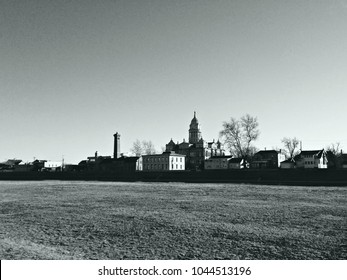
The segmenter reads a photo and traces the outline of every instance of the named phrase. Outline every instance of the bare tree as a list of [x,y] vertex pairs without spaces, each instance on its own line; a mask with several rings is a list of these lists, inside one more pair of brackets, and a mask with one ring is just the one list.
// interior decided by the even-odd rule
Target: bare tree
[[144,154],[148,155],[155,154],[156,152],[155,148],[152,142],[153,141],[144,141],[146,140],[142,141],[142,145],[144,153]]
[[131,149],[132,154],[136,155],[137,156],[146,155],[155,154],[156,152],[155,148],[152,142],[153,141],[144,141],[146,140],[140,141],[139,139],[135,139],[137,140],[133,143],[133,147]]
[[339,164],[341,157],[342,152],[339,141],[335,143],[332,143],[332,144],[326,147],[326,151],[329,167],[332,168],[330,167],[336,168]]
[[137,140],[133,143],[133,148],[132,146],[131,151],[134,155],[138,156],[141,156],[143,153],[143,148],[140,140],[139,139],[135,139]]
[[293,159],[299,152],[299,148],[300,140],[299,141],[296,137],[292,138],[288,137],[284,137],[281,141],[283,143],[285,152],[287,156],[289,159]]
[[334,143],[332,143],[332,144],[326,147],[326,151],[328,151],[332,153],[333,155],[338,156],[340,155],[341,151],[340,143],[338,142]]
[[259,124],[256,117],[252,117],[248,113],[239,120],[231,118],[229,122],[223,122],[223,131],[220,131],[220,135],[225,145],[234,156],[246,158],[252,156],[256,150],[252,143],[258,139],[260,133],[258,129]]

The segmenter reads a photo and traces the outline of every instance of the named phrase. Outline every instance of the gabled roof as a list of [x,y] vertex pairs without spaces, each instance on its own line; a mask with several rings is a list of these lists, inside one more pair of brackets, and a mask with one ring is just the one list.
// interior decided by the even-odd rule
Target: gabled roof
[[1,164],[10,166],[17,165],[21,162],[23,161],[19,159],[18,160],[16,159],[8,159],[7,161],[0,163]]
[[311,155],[317,154],[323,150],[307,150],[305,151],[300,151],[302,152],[299,154],[305,155],[310,155],[313,154]]
[[274,153],[278,154],[282,152],[274,150],[273,150],[263,150],[259,151],[255,154],[260,154],[258,155],[265,154],[270,154]]
[[324,149],[320,150],[312,150],[300,151],[302,152],[298,155],[313,155],[311,156],[316,155],[319,159],[323,154],[324,153],[325,153]]

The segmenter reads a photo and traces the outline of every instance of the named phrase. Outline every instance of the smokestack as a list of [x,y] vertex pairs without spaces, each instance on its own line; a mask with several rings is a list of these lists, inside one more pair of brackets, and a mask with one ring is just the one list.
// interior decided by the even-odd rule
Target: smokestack
[[120,133],[119,135],[117,131],[114,135],[114,156],[113,154],[114,159],[116,159],[120,157]]

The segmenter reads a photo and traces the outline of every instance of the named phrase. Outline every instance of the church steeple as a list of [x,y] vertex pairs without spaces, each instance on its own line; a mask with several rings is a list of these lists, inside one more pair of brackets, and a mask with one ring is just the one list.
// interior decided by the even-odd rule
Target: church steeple
[[192,144],[196,144],[200,140],[201,136],[200,126],[198,121],[196,117],[196,113],[194,110],[194,116],[192,120],[191,121],[189,131],[189,143]]

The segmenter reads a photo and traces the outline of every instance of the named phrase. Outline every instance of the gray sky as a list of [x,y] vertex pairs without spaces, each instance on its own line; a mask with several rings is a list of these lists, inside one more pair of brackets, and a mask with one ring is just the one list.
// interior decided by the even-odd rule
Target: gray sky
[[60,160],[63,154],[66,162],[76,163],[97,151],[103,155],[113,155],[113,134],[118,131],[121,135],[121,151],[128,152],[136,139],[152,140],[158,150],[172,139],[177,142],[188,138],[188,129],[195,110],[202,129],[204,140],[217,139],[223,123],[232,117],[238,118],[247,113],[258,118],[261,134],[255,145],[259,148],[281,148],[281,138],[295,136],[303,141],[303,149],[319,149],[338,141],[347,152],[346,106],[347,96],[347,0],[293,0],[187,1],[145,1],[33,0],[0,0],[0,161],[14,157],[29,161],[34,158]]

